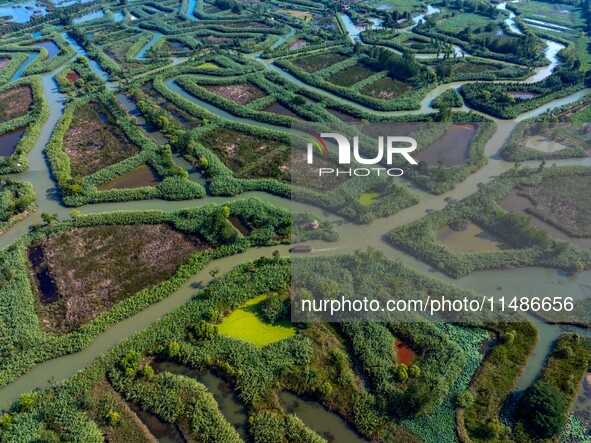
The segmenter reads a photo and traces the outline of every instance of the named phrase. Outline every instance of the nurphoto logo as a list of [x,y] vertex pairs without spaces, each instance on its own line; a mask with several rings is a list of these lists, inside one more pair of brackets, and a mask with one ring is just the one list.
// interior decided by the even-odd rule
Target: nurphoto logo
[[[417,141],[413,138],[405,136],[379,136],[377,142],[377,150],[374,158],[366,158],[361,154],[359,144],[359,137],[353,137],[353,143],[344,135],[332,132],[326,132],[319,135],[308,133],[312,138],[307,145],[307,163],[311,165],[314,161],[314,155],[315,147],[322,156],[328,156],[330,151],[324,139],[331,139],[337,142],[338,150],[338,164],[343,165],[352,165],[352,155],[355,162],[361,165],[376,165],[383,164],[385,156],[386,165],[391,166],[395,155],[401,155],[410,165],[418,165],[417,161],[409,154],[417,149]],[[404,172],[401,168],[395,167],[351,168],[339,168],[319,167],[318,176],[333,175],[356,176],[360,177],[374,175],[402,176]]]

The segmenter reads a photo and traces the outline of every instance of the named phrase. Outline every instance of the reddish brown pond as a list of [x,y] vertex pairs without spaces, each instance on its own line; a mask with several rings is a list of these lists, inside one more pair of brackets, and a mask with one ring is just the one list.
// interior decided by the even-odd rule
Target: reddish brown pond
[[160,179],[154,169],[148,165],[144,165],[125,174],[110,182],[99,186],[98,189],[102,191],[112,189],[126,189],[143,187],[148,186],[156,186],[160,183]]
[[0,157],[7,157],[13,154],[19,142],[25,133],[24,129],[19,129],[0,135]]
[[67,75],[66,78],[69,81],[73,83],[75,83],[80,77],[80,76],[77,72],[73,71]]
[[398,363],[403,364],[407,366],[411,366],[415,355],[415,352],[407,345],[403,342],[398,339],[395,339],[394,345]]
[[445,134],[425,149],[414,156],[418,161],[424,161],[430,165],[436,165],[440,160],[444,166],[451,167],[460,164],[466,160],[470,149],[471,142],[474,137],[476,130],[475,125],[469,124],[452,124]]
[[147,412],[141,409],[136,405],[132,403],[128,403],[130,408],[144,424],[152,435],[159,441],[164,441],[170,443],[184,443],[187,441],[178,427],[174,424],[165,422],[155,415]]
[[540,219],[528,213],[526,209],[534,207],[529,199],[523,196],[518,195],[518,191],[515,190],[502,200],[499,204],[502,208],[510,212],[518,213],[526,217],[530,217],[533,225],[549,233],[554,239],[567,241],[586,249],[591,249],[591,238],[578,238],[570,237],[563,232]]

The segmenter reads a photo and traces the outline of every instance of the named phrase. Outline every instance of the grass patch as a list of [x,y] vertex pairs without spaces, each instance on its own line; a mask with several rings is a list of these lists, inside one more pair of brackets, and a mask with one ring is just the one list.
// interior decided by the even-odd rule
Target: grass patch
[[475,28],[485,27],[491,23],[491,19],[483,16],[471,13],[462,13],[446,19],[437,25],[440,30],[447,33],[456,33],[468,27]]
[[371,69],[360,63],[360,65],[350,67],[336,73],[328,77],[326,80],[336,85],[346,87],[351,86],[377,73]]
[[197,69],[221,69],[219,68],[221,67],[216,64],[210,62],[206,62],[197,66]]
[[263,294],[246,302],[228,316],[217,326],[220,333],[252,343],[260,347],[288,338],[294,335],[296,330],[289,321],[281,321],[274,324],[267,323],[261,317],[259,304],[268,296]]
[[291,61],[294,63],[294,64],[309,73],[313,73],[326,68],[340,62],[344,61],[347,57],[343,55],[334,53],[327,53],[323,54],[319,54],[306,57]]
[[366,206],[376,203],[380,195],[379,193],[371,192],[370,193],[366,193],[362,194],[359,198],[359,202],[363,205]]

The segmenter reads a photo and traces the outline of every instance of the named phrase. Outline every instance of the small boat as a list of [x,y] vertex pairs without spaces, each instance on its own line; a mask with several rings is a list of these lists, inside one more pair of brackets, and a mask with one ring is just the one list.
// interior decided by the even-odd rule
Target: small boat
[[290,249],[290,252],[295,253],[308,253],[312,252],[312,247],[308,245],[297,245],[299,246],[295,246]]

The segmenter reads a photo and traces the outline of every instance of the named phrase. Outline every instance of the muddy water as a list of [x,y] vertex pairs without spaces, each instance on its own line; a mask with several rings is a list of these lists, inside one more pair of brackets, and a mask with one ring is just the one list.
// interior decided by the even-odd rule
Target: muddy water
[[239,401],[232,388],[226,381],[209,371],[200,371],[182,366],[172,362],[157,362],[153,364],[155,370],[161,372],[168,372],[183,375],[195,379],[204,385],[214,397],[221,412],[229,423],[235,427],[241,438],[248,439],[248,415],[245,406]]
[[301,119],[301,117],[286,107],[282,104],[278,102],[274,102],[261,109],[261,111],[276,114],[283,115],[298,119]]
[[496,251],[501,250],[503,246],[502,242],[489,233],[471,222],[466,229],[461,231],[455,231],[446,225],[438,230],[436,234],[436,240],[448,248],[459,253],[471,253],[489,251]]
[[460,164],[466,160],[470,149],[470,145],[476,131],[476,126],[467,124],[452,124],[445,134],[425,149],[419,152],[415,157],[417,160],[426,162],[430,165],[435,165],[441,162],[443,166],[450,167]]
[[397,360],[399,364],[403,364],[407,366],[411,366],[414,358],[415,354],[414,350],[405,343],[398,339],[396,339],[394,343],[395,353],[396,351]]
[[533,205],[528,198],[518,195],[518,191],[514,191],[506,197],[500,202],[500,206],[504,209],[508,211],[520,214],[531,219],[533,225],[549,233],[554,239],[567,241],[586,249],[591,249],[591,238],[580,238],[570,237],[566,234],[558,229],[538,218],[526,212],[528,208],[533,208]]
[[540,135],[529,136],[525,141],[524,146],[527,148],[534,149],[543,152],[547,152],[552,153],[557,152],[564,149],[568,149],[568,146],[565,145]]
[[150,165],[143,165],[123,175],[112,181],[98,187],[99,190],[120,189],[138,188],[148,186],[156,186],[160,183],[160,179],[155,170]]
[[0,135],[0,157],[8,157],[14,153],[19,142],[23,136],[26,130],[22,129],[13,131]]
[[33,246],[28,249],[28,256],[34,276],[35,283],[39,292],[41,304],[50,304],[58,300],[59,296],[59,293],[51,276],[47,267],[44,263],[44,250],[42,246]]
[[294,414],[303,421],[306,425],[328,441],[329,443],[350,442],[365,442],[366,440],[360,437],[341,417],[334,413],[329,411],[316,401],[308,400],[303,399],[290,392],[283,392],[279,394],[280,405],[290,414]]
[[244,236],[248,236],[250,234],[250,230],[246,227],[238,217],[234,216],[230,216],[228,219],[234,228]]
[[141,409],[136,405],[132,403],[128,403],[129,407],[146,426],[151,434],[161,443],[186,443],[187,441],[178,427],[174,424],[165,422],[155,415],[147,412]]

